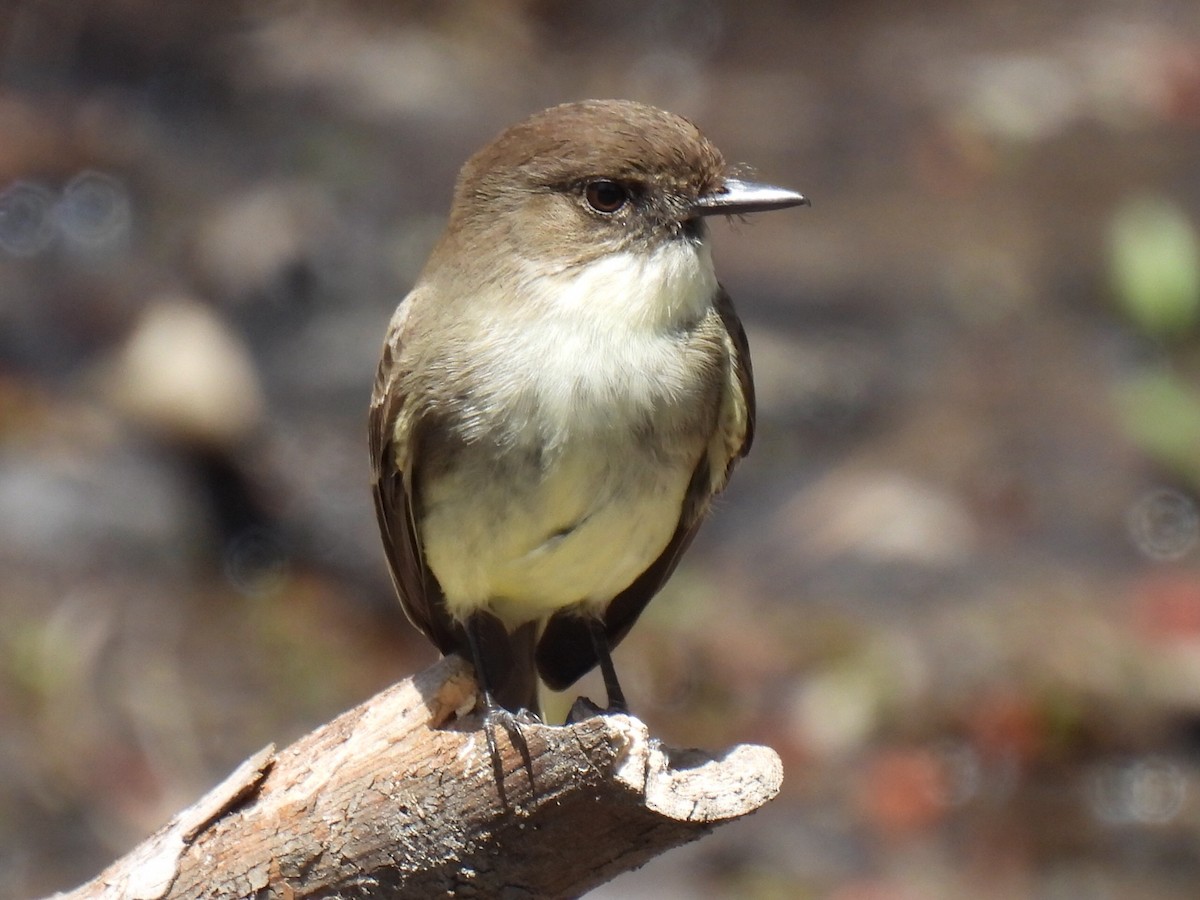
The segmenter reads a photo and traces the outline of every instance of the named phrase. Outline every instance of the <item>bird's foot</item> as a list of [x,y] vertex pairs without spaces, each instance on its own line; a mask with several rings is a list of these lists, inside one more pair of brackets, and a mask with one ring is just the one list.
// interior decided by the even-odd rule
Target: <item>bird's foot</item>
[[483,728],[497,786],[503,805],[508,806],[508,800],[504,785],[504,767],[496,736],[498,728],[502,728],[508,736],[511,743],[517,750],[529,779],[531,792],[534,792],[533,766],[532,757],[527,740],[522,730],[523,726],[542,724],[536,713],[523,709],[514,713],[496,704],[489,696],[485,696],[483,714]]

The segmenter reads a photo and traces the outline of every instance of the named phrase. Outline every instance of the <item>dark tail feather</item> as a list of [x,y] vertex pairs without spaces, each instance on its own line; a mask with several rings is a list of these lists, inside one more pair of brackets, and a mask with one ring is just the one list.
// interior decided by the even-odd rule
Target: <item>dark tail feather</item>
[[540,716],[538,696],[538,681],[534,657],[534,653],[538,630],[537,621],[524,624],[508,636],[511,659],[507,682],[496,692],[496,698],[499,704],[510,711],[517,712],[523,709]]
[[527,710],[540,716],[537,673],[534,658],[539,622],[529,622],[509,634],[499,619],[487,612],[480,611],[472,615],[464,627],[474,634],[474,646],[479,658],[473,659],[469,647],[463,647],[460,652],[475,665],[480,686],[490,692],[497,705],[514,713]]

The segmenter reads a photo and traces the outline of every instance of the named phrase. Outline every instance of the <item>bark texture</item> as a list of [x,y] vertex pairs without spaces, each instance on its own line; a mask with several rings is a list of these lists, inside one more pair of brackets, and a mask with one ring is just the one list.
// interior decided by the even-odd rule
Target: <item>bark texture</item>
[[624,715],[593,717],[567,727],[520,724],[528,756],[505,727],[495,728],[502,779],[489,752],[479,716],[466,714],[475,705],[476,689],[469,666],[452,656],[385,691],[280,751],[264,747],[211,792],[89,883],[57,898],[153,900],[218,897],[573,898],[669,849],[698,838],[716,826],[754,811],[778,794],[783,774],[778,756],[770,748],[740,745],[718,755],[661,748],[640,721]]

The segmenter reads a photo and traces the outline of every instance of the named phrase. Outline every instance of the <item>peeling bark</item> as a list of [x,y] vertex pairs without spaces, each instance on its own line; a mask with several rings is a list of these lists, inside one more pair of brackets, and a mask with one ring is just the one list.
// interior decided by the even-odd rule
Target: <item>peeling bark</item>
[[499,785],[478,715],[462,715],[474,706],[477,691],[468,664],[449,656],[421,674],[396,685],[278,752],[269,746],[253,756],[211,792],[88,884],[56,898],[61,900],[262,897],[428,897],[573,898],[673,847],[695,840],[718,825],[756,810],[778,794],[783,774],[778,756],[770,748],[741,745],[717,755],[662,748],[640,721],[624,715],[597,716],[569,726],[520,725],[530,753],[526,762],[504,728],[496,729],[503,780]]

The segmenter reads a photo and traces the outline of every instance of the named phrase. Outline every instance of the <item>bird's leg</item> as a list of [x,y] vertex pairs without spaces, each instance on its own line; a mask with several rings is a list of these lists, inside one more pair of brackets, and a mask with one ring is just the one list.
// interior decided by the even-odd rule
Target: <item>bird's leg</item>
[[588,617],[588,628],[605,687],[608,705],[605,713],[628,713],[628,708],[624,694],[620,686],[612,659],[605,624],[601,618]]
[[[483,729],[502,803],[507,806],[508,802],[504,786],[504,770],[495,734],[496,725],[503,727],[519,753],[530,779],[531,792],[533,788],[533,768],[531,754],[526,740],[520,728],[520,717],[499,705],[495,699],[493,673],[487,662],[495,661],[497,649],[494,645],[488,648],[489,638],[495,639],[495,626],[499,626],[499,622],[485,612],[470,617],[463,626],[482,697],[483,715]],[[492,626],[490,634],[487,626]],[[485,648],[493,652],[486,653]]]

